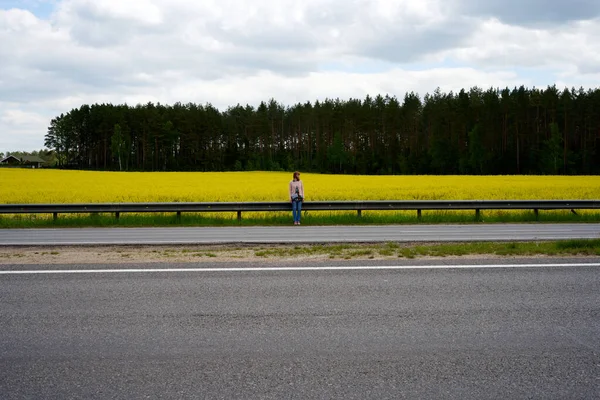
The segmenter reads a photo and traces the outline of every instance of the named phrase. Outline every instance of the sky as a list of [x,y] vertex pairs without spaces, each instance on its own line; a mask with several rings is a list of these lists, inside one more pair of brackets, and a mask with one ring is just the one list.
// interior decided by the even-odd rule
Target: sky
[[51,119],[83,104],[106,103],[134,105],[147,102],[212,104],[222,110],[238,104],[255,106],[272,98],[285,105],[331,98],[345,99],[388,94],[402,99],[407,92],[430,93],[439,87],[444,92],[477,86],[481,88],[525,86],[543,88],[555,84],[561,88],[600,87],[600,0],[204,0],[0,0],[0,152],[38,150],[44,147],[44,137]]

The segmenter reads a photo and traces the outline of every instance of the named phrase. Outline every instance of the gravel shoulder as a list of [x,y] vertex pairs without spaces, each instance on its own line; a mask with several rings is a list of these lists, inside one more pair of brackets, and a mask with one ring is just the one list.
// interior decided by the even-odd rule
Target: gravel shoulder
[[[316,248],[307,246],[308,251],[303,251],[304,247],[283,245],[240,245],[148,246],[61,246],[27,247],[21,246],[0,248],[0,265],[14,265],[43,264],[47,265],[70,264],[133,264],[156,263],[235,263],[239,262],[282,263],[313,263],[337,261],[389,261],[403,259],[398,253],[388,254],[377,245],[362,244],[352,245],[340,252],[332,252],[330,248]],[[428,255],[414,257],[420,260],[438,260],[507,259],[513,257],[505,255],[478,253],[474,254],[435,256]],[[556,258],[556,254],[538,254],[518,257],[530,259]],[[568,255],[569,258],[594,258],[594,256],[579,255],[579,256]]]

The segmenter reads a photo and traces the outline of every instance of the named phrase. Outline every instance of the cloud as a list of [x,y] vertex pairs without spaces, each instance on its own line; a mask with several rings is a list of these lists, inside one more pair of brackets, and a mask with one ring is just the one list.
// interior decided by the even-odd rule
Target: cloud
[[596,0],[489,0],[482,1],[477,0],[458,0],[458,9],[460,13],[487,18],[495,18],[505,23],[515,25],[538,25],[553,26],[579,20],[593,19],[600,16],[600,2]]
[[[520,0],[475,2],[471,0],[257,0],[250,2],[239,0],[127,0],[56,0],[52,13],[42,16],[34,11],[44,0],[30,0],[3,9],[0,1],[0,150],[14,145],[22,149],[37,149],[43,145],[43,137],[50,119],[84,103],[110,102],[114,103],[185,102],[211,103],[221,108],[240,103],[256,104],[271,97],[287,104],[331,97],[347,98],[386,93],[402,97],[405,91],[456,90],[473,86],[547,85],[556,82],[578,86],[600,85],[600,22],[597,1],[577,0],[568,7],[556,1]],[[31,118],[14,119],[15,111]]]
[[508,68],[516,66],[523,68],[539,67],[560,70],[570,70],[575,69],[582,75],[600,71],[600,19],[573,23],[561,28],[545,29],[508,25],[496,19],[490,19],[481,24],[463,47],[446,50],[443,54],[449,58],[486,67],[493,67]]
[[423,71],[412,71],[399,68],[383,72],[370,74],[329,72],[315,72],[307,76],[288,78],[267,71],[249,78],[226,79],[209,82],[202,81],[180,82],[163,95],[168,102],[173,102],[179,99],[196,99],[200,103],[209,102],[222,109],[238,103],[256,105],[261,101],[272,97],[285,104],[292,104],[329,98],[363,98],[368,94],[387,94],[400,96],[409,91],[423,92],[427,91],[432,92],[438,87],[446,91],[479,85],[485,87],[494,86],[515,85],[521,81],[514,73],[506,72],[485,73],[469,68],[438,69]]
[[[22,149],[26,147],[28,151],[43,149],[43,138],[45,131],[38,131],[48,123],[46,116],[33,112],[26,112],[16,108],[6,108],[0,114],[0,152],[15,151]],[[10,135],[5,133],[10,131]]]
[[90,45],[96,47],[101,47],[122,44],[139,34],[151,33],[155,31],[160,32],[160,28],[163,22],[163,16],[160,8],[150,0],[104,1],[84,0],[65,1],[61,4],[55,17],[58,24],[68,29],[74,41],[83,45]]

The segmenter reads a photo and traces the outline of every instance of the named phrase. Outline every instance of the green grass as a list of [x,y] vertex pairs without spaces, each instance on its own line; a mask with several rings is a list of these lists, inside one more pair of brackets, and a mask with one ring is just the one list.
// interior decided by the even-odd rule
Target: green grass
[[[0,215],[0,228],[109,227],[208,226],[292,226],[291,213],[275,212],[272,213],[244,213],[242,220],[238,221],[235,213],[210,214],[185,213],[178,219],[174,213],[166,214],[122,214],[118,220],[111,214],[60,214],[57,220],[53,220],[51,215],[28,214],[20,215]],[[513,212],[501,211],[481,211],[480,220],[476,221],[474,211],[424,211],[420,220],[415,212],[402,211],[392,212],[363,212],[362,217],[358,217],[356,212],[330,212],[324,211],[303,213],[302,225],[375,225],[403,224],[476,223],[500,223],[549,222],[600,222],[600,212],[591,211],[572,213],[568,210],[562,211],[541,211],[537,217],[533,211],[517,211]]]
[[520,256],[549,255],[571,255],[600,256],[600,239],[592,239],[588,240],[573,240],[550,242],[486,242],[415,245],[397,243],[371,244],[325,245],[279,246],[268,249],[255,250],[255,256],[267,258],[309,256],[327,256],[332,259],[373,258],[377,255],[387,257],[409,258],[409,259],[428,256],[433,257],[441,257],[475,255]]
[[[522,257],[533,256],[600,256],[600,239],[570,240],[546,242],[497,242],[443,243],[415,244],[399,242],[380,243],[376,244],[368,243],[337,244],[248,246],[243,247],[226,245],[202,245],[186,247],[175,246],[158,250],[142,249],[140,254],[145,254],[157,260],[172,259],[187,256],[199,261],[208,260],[220,261],[235,258],[254,262],[256,257],[274,260],[286,259],[301,262],[329,259],[334,260],[394,259],[410,259],[424,257],[459,257],[468,255],[485,257],[494,256],[518,256]],[[7,251],[0,251],[0,261],[4,262],[32,256],[27,250],[16,249]],[[112,250],[105,250],[120,256],[123,259],[136,259],[136,250],[130,251],[127,246]],[[35,252],[41,259],[54,257],[64,253],[50,248],[47,252]],[[96,255],[101,256],[106,253],[100,252]]]
[[569,240],[562,241],[557,243],[557,248],[561,250],[570,251],[576,251],[591,250],[597,248],[599,245],[600,239],[596,240],[573,239]]

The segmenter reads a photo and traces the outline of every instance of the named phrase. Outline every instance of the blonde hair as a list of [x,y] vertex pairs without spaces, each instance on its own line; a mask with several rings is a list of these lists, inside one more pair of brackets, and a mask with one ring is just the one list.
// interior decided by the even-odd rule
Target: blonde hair
[[300,172],[296,171],[293,174],[293,181],[300,180],[299,176],[300,174]]

